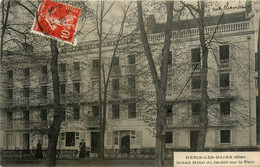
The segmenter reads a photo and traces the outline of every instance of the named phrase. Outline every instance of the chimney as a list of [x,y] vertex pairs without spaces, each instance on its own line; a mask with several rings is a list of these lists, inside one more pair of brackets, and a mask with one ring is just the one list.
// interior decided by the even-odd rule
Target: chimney
[[245,5],[246,10],[245,8],[246,12],[246,14],[245,12],[247,19],[249,16],[249,19],[252,11],[252,0],[246,0]]
[[147,32],[150,33],[154,33],[155,32],[156,24],[156,20],[154,15],[149,15],[147,19]]

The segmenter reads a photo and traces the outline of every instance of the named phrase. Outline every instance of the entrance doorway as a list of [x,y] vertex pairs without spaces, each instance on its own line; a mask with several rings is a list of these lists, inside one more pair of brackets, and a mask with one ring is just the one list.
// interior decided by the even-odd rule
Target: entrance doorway
[[121,153],[125,153],[129,154],[130,152],[130,131],[122,131],[120,132],[121,142],[120,149]]
[[197,142],[199,131],[190,131],[190,147],[191,151],[196,151],[197,146]]
[[99,143],[100,137],[100,132],[91,132],[91,153],[99,153],[100,147]]
[[23,134],[23,149],[28,150],[29,150],[29,134]]

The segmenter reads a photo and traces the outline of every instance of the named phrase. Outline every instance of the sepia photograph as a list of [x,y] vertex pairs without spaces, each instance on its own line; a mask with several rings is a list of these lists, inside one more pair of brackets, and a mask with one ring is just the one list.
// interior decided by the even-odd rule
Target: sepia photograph
[[97,167],[260,167],[260,53],[260,0],[254,0],[123,0],[0,0],[0,155],[0,167],[72,167],[76,166]]

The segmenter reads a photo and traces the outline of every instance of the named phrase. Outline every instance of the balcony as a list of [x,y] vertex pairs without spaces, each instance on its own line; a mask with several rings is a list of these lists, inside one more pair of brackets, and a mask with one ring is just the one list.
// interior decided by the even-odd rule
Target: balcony
[[189,98],[194,99],[200,99],[201,97],[201,89],[191,89],[191,97]]
[[6,82],[6,86],[9,87],[13,87],[13,78],[7,78]]
[[112,93],[111,97],[114,98],[119,98],[119,90],[113,90]]
[[191,71],[198,72],[202,71],[201,70],[201,63],[199,62],[191,62]]
[[8,122],[5,124],[5,128],[4,129],[8,130],[9,129],[13,129],[13,122]]
[[233,98],[237,97],[238,93],[237,90],[238,92],[237,88],[224,87],[220,87],[219,91],[220,95],[219,93],[220,98]]
[[134,64],[128,64],[130,65],[126,65],[125,68],[125,74],[128,75],[134,75],[136,72],[136,65]]
[[81,94],[79,93],[73,93],[72,96],[72,102],[75,103],[80,103],[81,99]]
[[114,76],[120,76],[121,74],[121,68],[119,67],[112,67],[111,75]]
[[40,83],[48,83],[49,82],[48,75],[40,75],[39,82]]
[[91,71],[91,78],[98,78],[99,74],[99,68],[92,68]]
[[230,66],[231,68],[230,64],[230,60],[228,59],[223,59],[225,60],[220,60],[220,64],[219,69],[222,70],[230,70]]
[[59,76],[59,81],[62,82],[66,82],[67,80],[67,78],[66,73],[60,73]]
[[21,101],[21,105],[25,105],[26,106],[30,104],[30,98],[28,97],[24,97]]
[[27,76],[23,78],[22,83],[24,85],[30,85],[30,78],[31,77]]
[[75,71],[72,73],[71,80],[80,80],[81,78],[80,71]]
[[88,127],[99,127],[99,117],[92,117],[88,119],[87,124]]

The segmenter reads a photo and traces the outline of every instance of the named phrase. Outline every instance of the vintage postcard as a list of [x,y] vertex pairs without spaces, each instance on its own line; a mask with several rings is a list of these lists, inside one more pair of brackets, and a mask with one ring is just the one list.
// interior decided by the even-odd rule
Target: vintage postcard
[[198,0],[194,1],[184,0],[169,1],[159,0],[149,1],[117,0],[1,0],[0,5],[1,32],[0,39],[0,166],[51,166],[147,167],[260,167],[260,78],[260,1],[256,0]]

